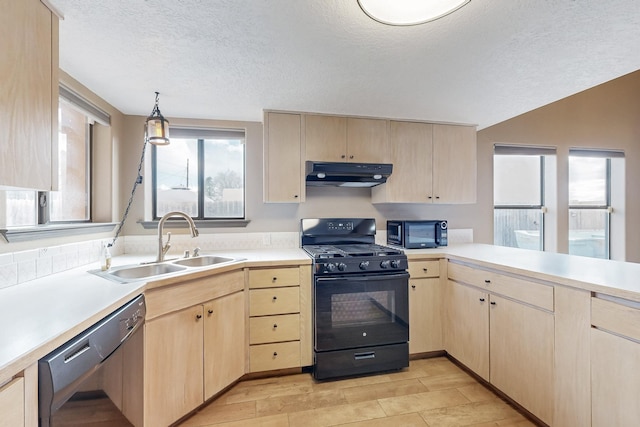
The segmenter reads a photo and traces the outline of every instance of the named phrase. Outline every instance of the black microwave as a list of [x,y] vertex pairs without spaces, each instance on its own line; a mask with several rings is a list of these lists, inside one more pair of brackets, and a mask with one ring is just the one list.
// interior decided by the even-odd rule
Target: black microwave
[[405,221],[391,220],[387,222],[387,244],[401,247],[409,249],[424,248],[433,248],[441,246],[447,246],[448,243],[447,220],[419,220]]

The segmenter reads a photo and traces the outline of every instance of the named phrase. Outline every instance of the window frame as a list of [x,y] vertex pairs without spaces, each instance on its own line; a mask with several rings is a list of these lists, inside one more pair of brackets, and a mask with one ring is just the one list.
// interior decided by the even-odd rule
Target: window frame
[[[612,179],[611,166],[611,156],[617,156],[616,152],[611,152],[608,157],[606,151],[599,151],[584,149],[571,149],[569,153],[569,157],[597,157],[606,159],[605,168],[605,205],[585,205],[587,204],[576,205],[568,204],[568,217],[570,218],[572,210],[604,210],[606,214],[606,218],[604,226],[605,250],[604,259],[611,259],[611,232],[612,192],[611,183]],[[569,223],[567,223],[567,236],[569,237],[572,231],[569,227]],[[567,185],[570,184],[568,180]],[[588,154],[591,152],[593,155]],[[569,250],[566,251],[570,254]]]
[[[198,185],[197,204],[198,215],[191,217],[200,226],[206,223],[215,224],[211,226],[246,226],[249,222],[246,217],[247,213],[247,199],[246,160],[247,156],[246,129],[193,128],[187,127],[170,127],[170,136],[176,138],[176,133],[180,139],[192,139],[197,141],[197,158],[198,170],[197,181]],[[243,146],[242,160],[243,174],[243,186],[242,217],[208,217],[204,215],[205,207],[205,139],[224,139],[225,134],[231,139],[241,137]],[[162,148],[151,144],[151,216],[152,220],[141,222],[145,228],[150,228],[153,224],[161,219],[157,211],[157,150]]]
[[[498,205],[494,203],[493,207],[494,211],[494,222],[495,220],[495,210],[513,210],[536,211],[540,212],[540,241],[538,250],[544,251],[545,247],[545,178],[545,156],[541,154],[529,154],[533,157],[539,157],[540,175],[540,195],[539,204],[517,205],[513,204],[507,205]],[[530,155],[525,153],[515,155]],[[499,153],[494,153],[494,155],[500,155]],[[495,243],[495,236],[494,238],[494,245]]]

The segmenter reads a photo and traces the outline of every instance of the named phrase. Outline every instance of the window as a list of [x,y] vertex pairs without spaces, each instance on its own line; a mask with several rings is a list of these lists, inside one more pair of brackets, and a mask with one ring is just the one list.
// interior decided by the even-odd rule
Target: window
[[543,147],[523,147],[496,145],[494,152],[494,245],[540,250],[544,250],[545,157],[555,153],[555,149]]
[[89,117],[69,102],[61,99],[59,105],[58,164],[58,190],[49,192],[23,191],[6,191],[6,227],[31,226],[53,222],[90,221],[90,183],[89,162],[91,126]]
[[612,206],[611,199],[611,179],[612,157],[620,157],[621,153],[580,149],[571,149],[569,159],[569,221],[568,228],[569,233],[568,254],[610,259],[610,231]]
[[152,146],[153,214],[154,220],[171,211],[182,211],[197,219],[243,219],[245,215],[244,196],[245,174],[245,131],[171,128],[171,143],[166,146]]

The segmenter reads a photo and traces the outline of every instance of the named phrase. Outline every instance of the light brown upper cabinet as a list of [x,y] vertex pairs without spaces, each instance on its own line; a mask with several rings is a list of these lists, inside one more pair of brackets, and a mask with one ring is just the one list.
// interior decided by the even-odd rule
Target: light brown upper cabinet
[[393,172],[385,184],[372,188],[372,203],[434,203],[449,204],[476,203],[476,131],[474,126],[445,125],[414,122],[391,121],[389,128],[389,143],[386,161],[393,164]]
[[301,114],[265,112],[264,119],[264,201],[274,203],[299,203],[304,201],[304,188],[303,164],[301,160]]
[[4,1],[0,22],[6,37],[0,37],[0,50],[3,56],[0,68],[4,90],[0,91],[0,186],[45,190],[51,190],[57,188],[58,78],[58,17],[38,0]]
[[384,162],[388,138],[387,133],[387,120],[306,114],[304,117],[305,123],[305,160],[337,162],[378,163]]

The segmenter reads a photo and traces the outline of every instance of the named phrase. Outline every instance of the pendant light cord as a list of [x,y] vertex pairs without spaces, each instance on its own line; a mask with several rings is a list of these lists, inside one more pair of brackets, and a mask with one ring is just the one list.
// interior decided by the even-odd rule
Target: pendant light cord
[[132,204],[136,190],[138,185],[142,183],[143,178],[141,172],[143,166],[148,139],[145,125],[145,133],[144,142],[141,155],[136,178],[133,184],[130,196],[126,207],[121,220],[116,230],[115,236],[111,242],[106,246],[112,247],[115,243],[123,227],[129,213],[130,208]]

